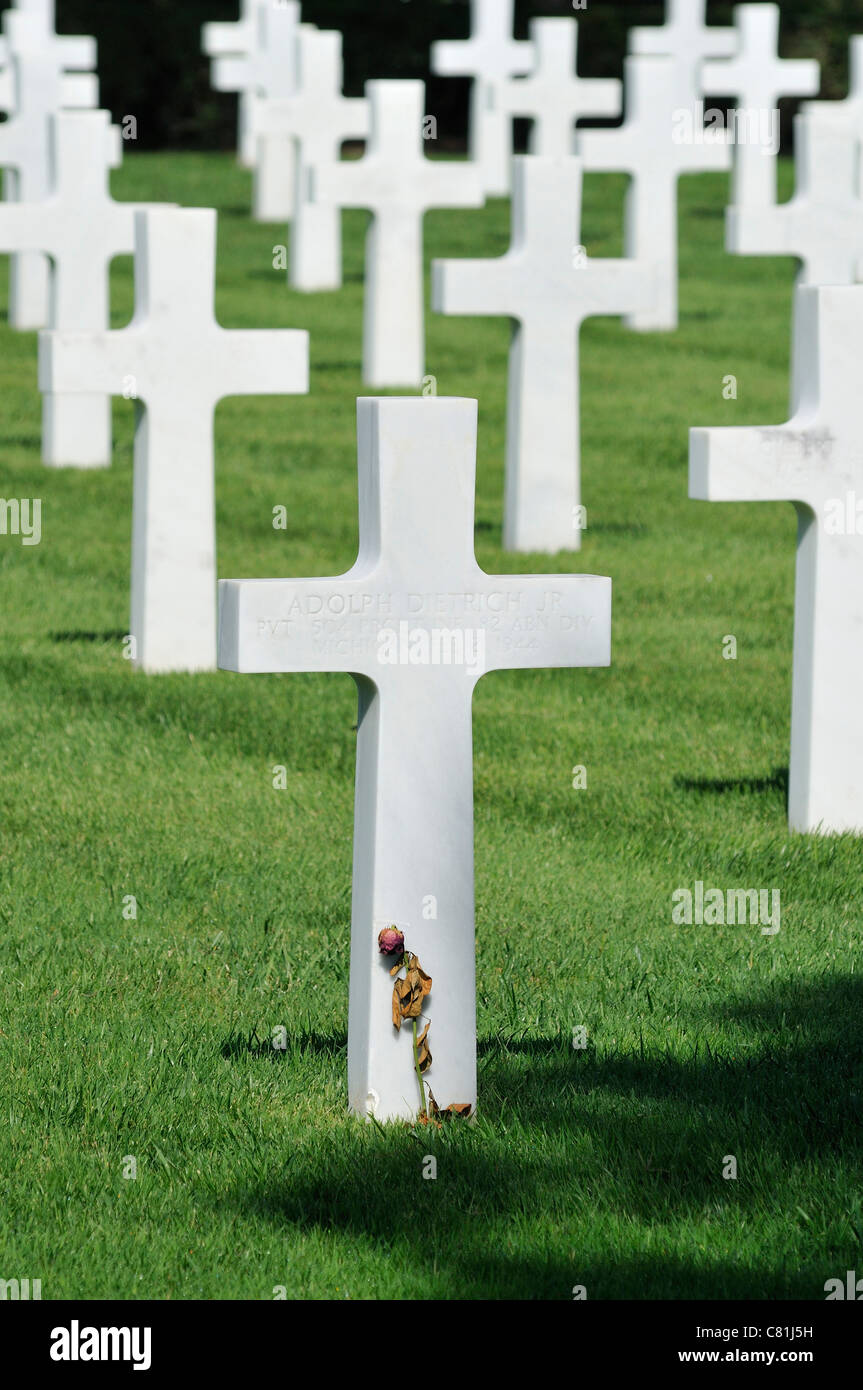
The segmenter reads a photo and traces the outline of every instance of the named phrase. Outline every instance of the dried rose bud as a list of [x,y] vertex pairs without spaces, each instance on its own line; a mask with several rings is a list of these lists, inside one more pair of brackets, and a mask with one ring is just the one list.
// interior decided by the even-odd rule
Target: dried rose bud
[[404,949],[404,934],[394,926],[380,930],[378,938],[379,949],[381,953],[389,955]]

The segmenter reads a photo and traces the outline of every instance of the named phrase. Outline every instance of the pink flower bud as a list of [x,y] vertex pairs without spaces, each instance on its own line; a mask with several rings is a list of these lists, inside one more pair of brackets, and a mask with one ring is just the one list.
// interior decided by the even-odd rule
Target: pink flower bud
[[391,954],[404,949],[404,935],[396,927],[392,926],[380,931],[378,938],[379,949],[382,954]]

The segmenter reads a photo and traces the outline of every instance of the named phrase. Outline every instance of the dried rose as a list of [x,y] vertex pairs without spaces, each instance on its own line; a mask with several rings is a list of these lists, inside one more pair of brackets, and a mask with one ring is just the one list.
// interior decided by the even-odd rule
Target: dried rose
[[380,952],[388,955],[404,949],[404,934],[398,930],[394,925],[381,930],[378,937],[378,943]]

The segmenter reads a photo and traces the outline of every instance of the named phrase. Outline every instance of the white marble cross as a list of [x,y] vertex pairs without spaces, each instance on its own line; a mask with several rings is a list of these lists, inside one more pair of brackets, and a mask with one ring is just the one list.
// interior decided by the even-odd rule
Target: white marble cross
[[726,247],[732,253],[748,255],[797,256],[802,263],[798,278],[799,284],[852,284],[863,256],[863,203],[860,199],[858,177],[859,154],[858,141],[839,126],[835,129],[801,114],[794,119],[796,189],[790,201],[763,207],[756,205],[728,208],[726,218]]
[[304,393],[308,390],[308,334],[289,330],[227,331],[214,320],[216,211],[166,208],[136,214],[135,317],[123,330],[82,334],[46,332],[40,335],[40,388],[48,392],[120,395],[137,400],[134,476],[131,634],[136,641],[135,663],[149,672],[196,671],[216,666],[214,468],[213,417],[216,404],[225,396]]
[[692,110],[706,90],[701,81],[701,65],[704,59],[732,57],[736,50],[737,36],[733,28],[706,25],[706,0],[666,0],[666,24],[659,26],[634,27],[629,33],[629,52],[636,55],[671,56],[675,61],[671,85],[672,107]]
[[673,83],[674,58],[642,55],[625,59],[626,118],[622,126],[612,129],[578,131],[578,148],[586,171],[627,172],[630,176],[625,212],[625,256],[654,266],[658,277],[657,294],[650,306],[628,315],[627,324],[635,330],[676,329],[678,316],[678,178],[685,173],[728,170],[731,152],[725,141],[677,139],[687,131],[676,128]]
[[820,65],[814,59],[786,60],[779,57],[780,8],[776,3],[746,3],[735,6],[734,17],[738,37],[737,54],[733,59],[706,61],[702,67],[702,82],[706,91],[737,98],[733,144],[735,148],[732,202],[739,207],[774,204],[777,194],[777,159],[780,135],[778,103],[781,97],[812,96],[818,92],[820,84]]
[[423,219],[429,208],[477,208],[484,202],[476,169],[469,163],[426,159],[423,146],[425,88],[422,81],[369,81],[364,88],[371,107],[371,137],[364,158],[316,167],[312,172],[312,199],[371,210],[373,217],[367,236],[364,318],[363,381],[374,387],[420,386],[425,364]]
[[835,129],[842,129],[863,141],[863,35],[855,35],[849,41],[849,94],[845,99],[833,101],[825,100],[805,102],[802,107],[802,114]]
[[[204,25],[202,31],[202,51],[212,59],[231,57],[248,59],[256,45],[256,11],[260,0],[240,0],[240,18],[233,22],[212,22]],[[254,109],[257,99],[252,87],[244,86],[238,89],[238,154],[240,163],[247,167],[254,167],[256,153],[254,127]]]
[[[54,0],[19,0],[13,10],[3,17],[3,34],[0,38],[0,110],[10,113],[14,111],[16,99],[14,77],[11,62],[13,56],[18,56],[35,47],[37,52],[47,51],[58,57],[60,70],[74,79],[64,86],[64,107],[80,105],[80,87],[74,80],[75,72],[90,72],[96,67],[97,51],[95,40],[91,37],[59,36],[55,33],[55,13]],[[23,14],[27,17],[24,21],[13,18],[14,13]]]
[[710,501],[791,501],[796,505],[798,525],[788,814],[791,830],[806,832],[863,832],[863,655],[859,638],[863,627],[863,461],[860,374],[863,357],[863,286],[805,286],[797,290],[798,342],[807,355],[791,422],[778,426],[694,429],[690,437],[690,497]]
[[513,38],[514,0],[471,0],[471,37],[467,40],[441,40],[432,45],[432,71],[441,76],[468,76],[473,78],[470,111],[470,157],[478,169],[484,192],[489,196],[508,196],[511,186],[510,168],[513,151],[512,118],[499,108],[495,94],[499,82],[530,72],[535,62],[534,46],[528,41],[518,41]]
[[[257,117],[262,99],[290,98],[295,92],[297,80],[296,43],[301,26],[299,0],[284,0],[284,4],[259,3],[253,17],[255,40],[249,53],[217,56],[212,63],[212,84],[216,90],[250,94],[245,106],[244,154],[251,148],[253,165],[257,158]],[[291,168],[285,180],[282,198],[278,205],[270,204],[266,210],[269,221],[289,220],[293,213],[294,174]],[[293,151],[290,142],[285,142],[284,163],[292,161]]]
[[433,982],[425,1009],[433,1061],[426,1078],[439,1106],[476,1102],[476,1027],[473,864],[472,696],[476,682],[486,670],[606,665],[610,662],[611,580],[588,575],[488,575],[477,566],[474,553],[476,401],[442,398],[392,398],[358,401],[360,543],[358,561],[348,573],[334,578],[223,581],[220,586],[220,667],[239,672],[341,672],[353,674],[359,691],[348,1045],[348,1094],[351,1111],[384,1120],[413,1119],[421,1108],[409,1029],[397,1034],[391,1019],[391,959],[378,953],[379,929],[396,923]]
[[617,315],[649,309],[655,289],[651,268],[633,261],[587,259],[580,244],[582,165],[574,156],[553,160],[532,156],[514,159],[513,236],[511,251],[496,261],[457,260],[433,262],[432,306],[441,314],[506,315],[514,320],[509,374],[504,536],[505,549],[545,553],[580,547],[580,465],[579,334],[582,321],[594,315]]
[[[134,217],[141,204],[115,202],[109,194],[109,170],[112,165],[113,143],[108,111],[65,112],[52,118],[55,185],[52,195],[40,203],[0,203],[0,253],[34,248],[50,256],[53,264],[51,327],[66,332],[97,332],[109,329],[109,271],[112,258],[134,252]],[[51,466],[107,467],[111,460],[111,396],[53,395],[43,396],[43,461]]]
[[[282,183],[295,170],[296,188],[290,242],[290,284],[302,291],[336,290],[342,285],[341,211],[336,205],[310,201],[308,195],[310,169],[339,161],[343,143],[350,138],[365,139],[370,132],[370,103],[365,99],[343,97],[342,33],[303,28],[298,36],[298,87],[294,98],[263,101],[258,107],[259,155],[255,175],[255,207],[258,217],[283,198]],[[285,140],[292,146],[287,166],[284,157]]]
[[[13,115],[0,126],[0,165],[4,170],[4,198],[32,202],[46,198],[51,190],[49,118],[64,107],[90,108],[98,106],[98,80],[92,72],[66,70],[96,66],[95,40],[87,37],[57,38],[46,22],[47,12],[36,10],[32,12],[7,11],[3,16],[3,32],[14,96]],[[9,288],[9,323],[18,330],[33,330],[48,323],[50,295],[50,266],[41,253],[28,253],[11,258]]]
[[548,158],[562,158],[572,153],[575,122],[583,118],[620,116],[623,87],[617,78],[580,78],[577,72],[578,25],[576,20],[566,17],[533,20],[529,30],[536,57],[535,65],[528,77],[502,82],[495,87],[493,97],[497,109],[512,117],[531,118],[532,124],[529,141],[529,153]]

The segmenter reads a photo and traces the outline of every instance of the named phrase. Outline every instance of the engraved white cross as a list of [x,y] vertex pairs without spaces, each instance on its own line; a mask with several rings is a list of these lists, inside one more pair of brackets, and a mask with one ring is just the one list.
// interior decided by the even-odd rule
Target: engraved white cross
[[[73,67],[88,68],[96,64],[96,45],[90,37],[58,38],[46,23],[46,13],[7,11],[3,16],[4,51],[8,59],[3,82],[11,80],[14,114],[0,126],[0,165],[4,170],[4,197],[33,203],[49,196],[51,189],[49,119],[64,107],[91,108],[98,106],[98,78],[90,71],[66,71]],[[38,252],[13,256],[10,267],[9,324],[21,330],[37,329],[49,322],[50,268],[46,257]]]
[[495,94],[498,84],[510,78],[528,73],[534,65],[535,57],[532,42],[513,39],[514,0],[471,0],[471,37],[467,40],[441,40],[432,45],[432,71],[441,76],[469,76],[473,78],[470,111],[470,158],[478,167],[484,192],[489,196],[507,196],[511,186],[510,165],[513,151],[512,120],[496,103]]
[[215,549],[213,419],[216,403],[227,395],[304,393],[308,388],[308,334],[293,330],[229,331],[217,324],[214,312],[216,213],[213,209],[167,209],[136,214],[136,314],[127,329],[83,334],[45,332],[40,335],[40,386],[43,391],[122,395],[136,399],[131,633],[137,644],[136,664],[149,671],[186,671],[215,667]]
[[685,133],[676,127],[672,79],[675,60],[671,57],[639,56],[625,59],[626,120],[619,128],[578,131],[577,146],[587,171],[627,172],[630,176],[625,212],[625,256],[653,265],[658,279],[658,294],[648,310],[630,315],[626,322],[634,329],[651,331],[676,328],[678,320],[678,178],[685,173],[726,170],[730,165],[730,151],[724,139],[715,142],[696,129],[697,142],[677,137]]
[[656,282],[651,268],[635,261],[587,258],[580,244],[582,164],[575,156],[555,160],[529,156],[514,159],[513,236],[510,252],[496,260],[454,260],[433,262],[432,305],[444,314],[511,316],[514,323],[509,372],[504,537],[505,549],[546,552],[580,548],[580,530],[575,521],[580,500],[579,331],[586,317],[650,310]]
[[776,174],[778,149],[772,151],[760,126],[763,115],[775,118],[778,133],[778,103],[781,97],[812,96],[818,92],[820,84],[820,67],[817,61],[808,59],[792,60],[778,57],[780,10],[778,4],[746,3],[735,6],[734,17],[739,41],[735,58],[705,62],[701,68],[704,90],[737,98],[738,115],[741,119],[736,132],[732,190],[732,200],[737,206],[764,205],[776,202],[777,183]]
[[[439,1106],[476,1101],[476,1055],[473,862],[472,693],[481,673],[493,670],[607,665],[610,660],[610,579],[581,575],[489,576],[476,565],[473,540],[477,402],[448,398],[392,397],[358,402],[360,543],[357,563],[342,577],[314,579],[226,580],[220,584],[220,666],[237,672],[341,672],[353,674],[359,690],[348,1049],[348,1092],[351,1111],[384,1119],[412,1118],[420,1107],[409,1036],[395,1033],[391,1017],[390,959],[379,955],[376,937],[381,926],[397,923],[434,983],[427,1005],[433,1063],[427,1078]],[[421,909],[429,898],[436,900],[436,916],[428,919]]]
[[291,229],[290,284],[301,291],[338,290],[342,282],[341,212],[337,205],[309,201],[309,171],[322,165],[339,161],[343,142],[351,138],[366,139],[370,126],[370,111],[367,99],[343,97],[342,35],[336,31],[320,31],[302,26],[297,42],[298,82],[296,94],[291,98],[262,101],[258,107],[257,120],[259,156],[255,174],[255,205],[258,216],[266,221],[270,209],[283,201],[285,181],[295,174],[294,212]]
[[804,355],[791,422],[778,426],[695,429],[690,434],[690,497],[711,501],[791,501],[796,505],[798,526],[788,815],[791,828],[798,831],[863,832],[863,664],[860,638],[863,627],[863,420],[860,403],[860,365],[863,360],[863,286],[829,287],[804,286],[797,290],[798,347]]
[[[113,257],[134,253],[134,214],[146,205],[115,202],[110,196],[108,179],[115,149],[108,111],[63,112],[52,118],[55,183],[53,194],[41,202],[0,203],[0,251],[39,250],[50,256],[53,264],[51,327],[63,331],[106,331],[109,327],[109,271]],[[43,397],[43,461],[48,465],[93,467],[111,464],[111,396],[58,395],[47,392]]]
[[493,97],[499,109],[509,116],[530,118],[532,122],[529,145],[530,154],[552,158],[564,157],[572,153],[575,124],[581,118],[620,116],[623,87],[617,78],[581,78],[577,71],[578,24],[571,18],[536,19],[531,23],[530,33],[536,55],[535,65],[528,77],[516,79],[497,85]]
[[366,94],[371,104],[371,137],[364,158],[319,166],[312,171],[312,197],[344,207],[369,208],[374,216],[367,235],[364,314],[363,381],[375,387],[420,386],[424,373],[425,351],[424,308],[423,214],[431,208],[480,207],[484,201],[477,172],[471,164],[425,158],[423,134],[425,91],[423,82],[383,80],[366,83]]

